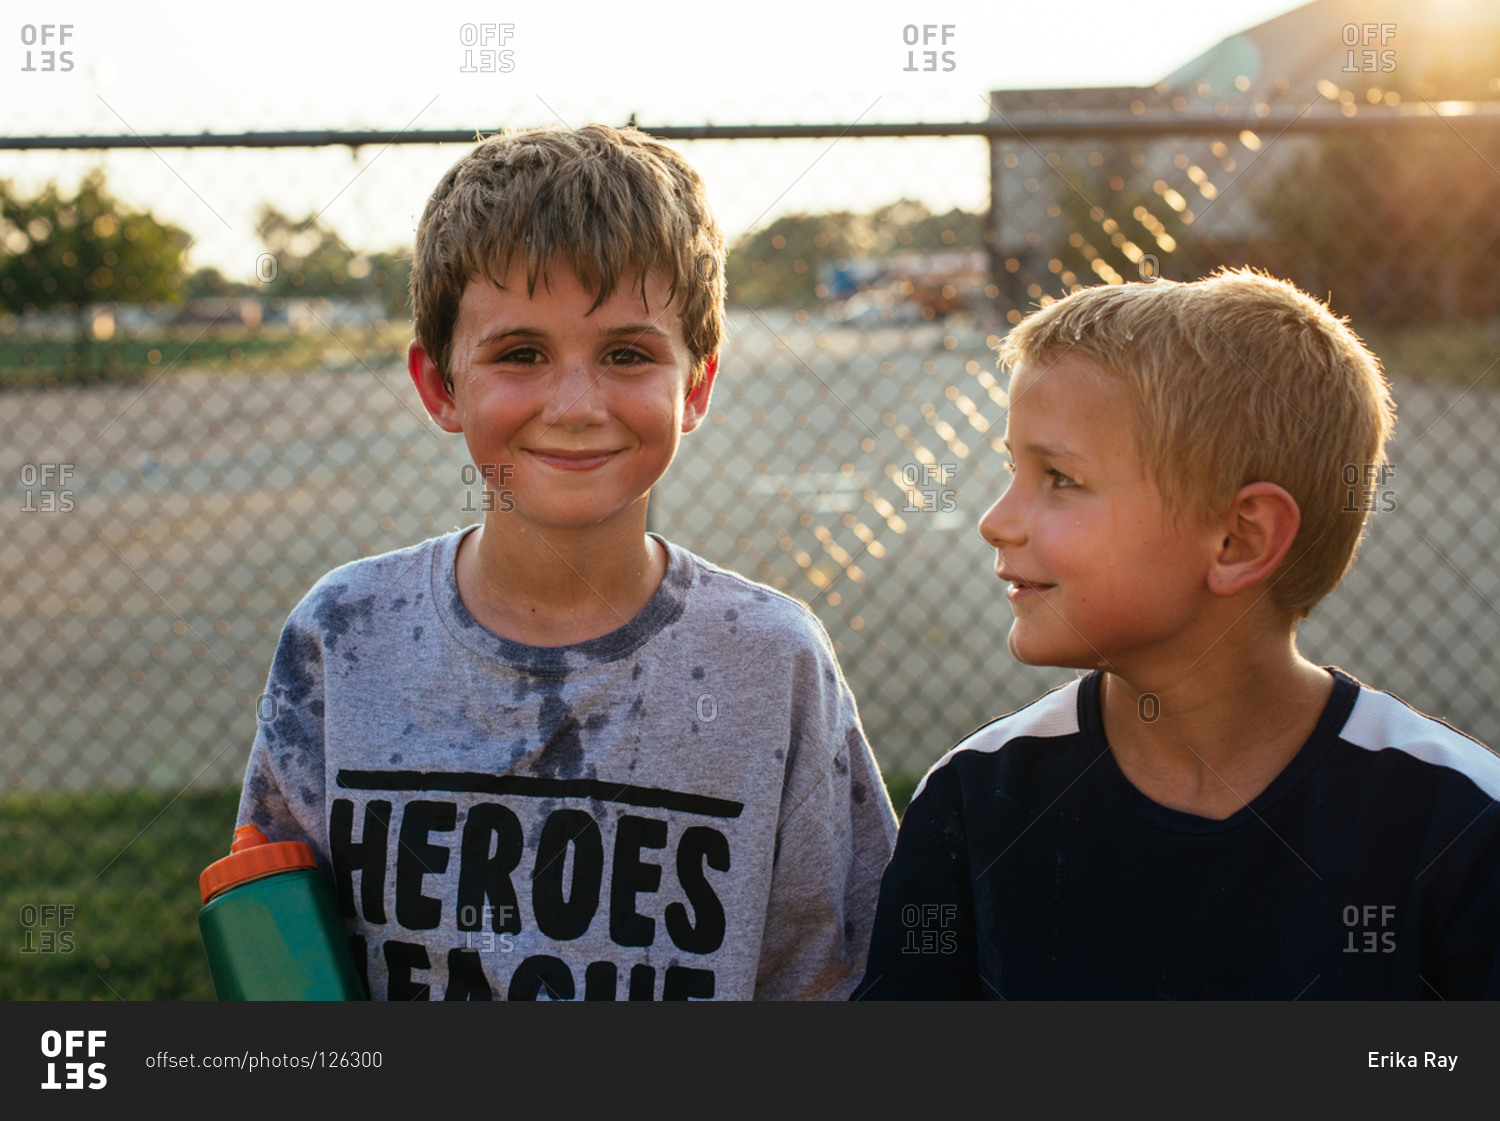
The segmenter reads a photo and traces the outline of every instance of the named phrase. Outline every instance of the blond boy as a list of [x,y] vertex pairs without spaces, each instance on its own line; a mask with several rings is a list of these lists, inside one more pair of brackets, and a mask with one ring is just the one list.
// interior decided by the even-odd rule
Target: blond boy
[[484,522],[399,551],[346,565],[323,578],[289,617],[269,678],[276,714],[259,726],[238,817],[274,838],[308,841],[337,884],[357,964],[373,997],[397,1000],[843,998],[864,961],[878,880],[894,839],[895,819],[826,633],[803,605],[645,532],[648,496],[687,434],[707,417],[723,325],[723,242],[697,175],[674,151],[640,133],[592,126],[492,137],[464,156],[438,184],[419,225],[412,281],[415,328],[408,369],[434,422],[463,438],[487,489]]
[[1023,663],[1078,668],[1081,678],[974,732],[930,770],[907,811],[882,888],[871,955],[858,995],[874,998],[1002,998],[1445,999],[1500,996],[1500,763],[1482,744],[1333,668],[1316,666],[1297,653],[1295,628],[1348,570],[1383,470],[1393,411],[1377,361],[1328,309],[1285,283],[1242,270],[1188,284],[1156,283],[1086,289],[1033,314],[1007,336],[1000,357],[1012,371],[1006,439],[1014,480],[980,523],[1014,615],[1008,648]]

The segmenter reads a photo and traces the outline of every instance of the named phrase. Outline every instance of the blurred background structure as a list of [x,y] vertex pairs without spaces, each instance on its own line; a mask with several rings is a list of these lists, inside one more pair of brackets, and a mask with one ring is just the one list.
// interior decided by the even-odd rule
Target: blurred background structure
[[[1357,568],[1300,632],[1305,655],[1346,669],[1492,743],[1499,743],[1500,510],[1500,15],[1464,5],[1393,25],[1322,0],[1234,36],[1150,87],[994,90],[952,123],[651,127],[701,169],[730,234],[730,326],[710,423],[691,436],[652,500],[653,528],[710,559],[807,601],[831,633],[898,808],[926,768],[964,734],[1068,678],[1068,672],[1018,666],[1004,647],[1010,614],[974,524],[1001,490],[1006,397],[993,348],[1027,310],[1085,285],[1202,277],[1222,265],[1257,265],[1331,301],[1385,362],[1399,408],[1399,430]],[[211,997],[195,927],[197,872],[226,849],[266,673],[285,615],[326,570],[482,519],[486,492],[461,443],[428,421],[406,374],[408,237],[377,239],[393,207],[411,221],[465,140],[411,129],[359,136],[145,137],[123,127],[118,138],[0,136],[0,600],[6,639],[0,650],[0,898],[8,932],[0,946],[0,998],[163,999]],[[254,243],[212,263],[195,253],[229,215],[253,214]],[[203,204],[200,227],[159,212],[152,200],[186,185]],[[830,203],[805,211],[777,203],[813,168]],[[934,183],[930,194],[879,195],[880,183],[915,165]],[[291,180],[318,203],[292,213],[272,202]]]

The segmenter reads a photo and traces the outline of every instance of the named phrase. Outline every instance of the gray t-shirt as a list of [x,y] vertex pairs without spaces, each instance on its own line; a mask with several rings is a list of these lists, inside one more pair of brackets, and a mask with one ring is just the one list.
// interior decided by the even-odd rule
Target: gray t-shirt
[[376,999],[526,999],[844,998],[863,972],[880,878],[894,844],[895,817],[825,630],[803,604],[669,544],[667,574],[650,603],[624,627],[578,645],[540,649],[505,640],[476,623],[457,594],[455,561],[462,530],[412,547],[340,567],[320,580],[289,616],[273,663],[237,818],[276,840],[306,840],[336,883],[358,965]]

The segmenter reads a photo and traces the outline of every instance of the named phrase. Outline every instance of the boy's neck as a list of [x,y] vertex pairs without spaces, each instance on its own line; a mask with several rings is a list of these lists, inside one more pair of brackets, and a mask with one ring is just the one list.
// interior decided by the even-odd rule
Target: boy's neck
[[1331,674],[1301,657],[1289,635],[1282,642],[1242,643],[1173,676],[1146,682],[1107,671],[1100,696],[1105,733],[1117,765],[1131,783],[1159,805],[1220,821],[1243,809],[1275,779],[1311,737],[1331,695],[1334,681]]
[[482,626],[504,638],[526,645],[548,647],[577,644],[619,630],[638,614],[654,596],[667,570],[666,548],[645,533],[644,510],[638,524],[554,532],[521,525],[508,514],[488,513],[484,526],[464,536],[458,552],[455,575],[462,603]]

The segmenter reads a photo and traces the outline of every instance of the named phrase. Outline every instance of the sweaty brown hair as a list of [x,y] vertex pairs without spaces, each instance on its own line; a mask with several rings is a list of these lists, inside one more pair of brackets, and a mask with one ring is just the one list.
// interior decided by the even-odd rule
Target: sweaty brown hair
[[692,386],[700,382],[707,359],[717,352],[724,333],[725,241],[709,206],[702,180],[680,155],[640,131],[593,124],[575,130],[558,127],[501,134],[484,140],[446,172],[428,201],[418,227],[411,278],[415,337],[436,364],[451,393],[451,342],[463,293],[470,280],[482,275],[498,285],[517,259],[525,264],[528,299],[553,259],[567,261],[582,284],[597,293],[592,312],[609,299],[627,274],[639,281],[644,302],[648,275],[659,270],[679,311],[685,342],[693,358]]

